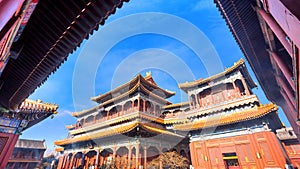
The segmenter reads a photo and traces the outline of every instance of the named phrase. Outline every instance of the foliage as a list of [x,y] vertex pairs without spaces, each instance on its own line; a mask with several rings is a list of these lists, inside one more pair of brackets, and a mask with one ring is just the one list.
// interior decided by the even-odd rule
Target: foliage
[[184,157],[178,154],[178,153],[174,151],[172,152],[166,152],[162,154],[156,158],[151,161],[151,162],[147,164],[147,168],[150,169],[159,169],[159,164],[161,160],[163,168],[174,169],[188,169],[189,167],[189,161]]

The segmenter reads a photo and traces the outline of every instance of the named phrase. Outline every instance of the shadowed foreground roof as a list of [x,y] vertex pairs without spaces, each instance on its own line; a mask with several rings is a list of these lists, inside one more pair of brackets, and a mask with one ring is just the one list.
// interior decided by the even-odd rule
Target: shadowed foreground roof
[[107,17],[115,12],[117,7],[121,7],[124,1],[129,1],[127,0],[94,0],[90,1],[82,0],[40,0],[26,26],[19,40],[13,44],[11,51],[15,54],[17,59],[10,59],[7,64],[1,75],[0,84],[0,105],[6,108],[15,110],[23,100],[29,96],[34,90],[45,82],[50,74],[56,71],[61,64],[66,60],[68,55],[74,51],[80,45],[82,41],[99,28],[99,24],[103,25]]

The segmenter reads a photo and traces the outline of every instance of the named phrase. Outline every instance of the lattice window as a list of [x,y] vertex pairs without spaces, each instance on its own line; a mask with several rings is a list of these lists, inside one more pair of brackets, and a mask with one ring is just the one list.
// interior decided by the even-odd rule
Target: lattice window
[[1,154],[7,142],[8,138],[9,137],[0,137],[0,154]]

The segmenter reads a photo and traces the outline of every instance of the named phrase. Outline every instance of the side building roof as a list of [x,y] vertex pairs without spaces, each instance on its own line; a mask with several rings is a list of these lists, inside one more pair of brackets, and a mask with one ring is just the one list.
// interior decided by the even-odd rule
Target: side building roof
[[220,73],[209,77],[204,79],[201,78],[192,82],[190,82],[182,83],[178,85],[182,90],[186,91],[191,88],[199,86],[203,84],[208,83],[212,81],[216,80],[225,76],[229,74],[240,70],[250,88],[253,88],[257,86],[251,77],[246,67],[245,62],[242,58],[238,62],[234,63],[234,64],[232,67],[225,69],[226,70]]
[[47,147],[46,148],[46,144],[45,140],[35,140],[23,139],[19,139],[16,144],[15,147],[15,148],[19,148],[34,149],[46,149]]

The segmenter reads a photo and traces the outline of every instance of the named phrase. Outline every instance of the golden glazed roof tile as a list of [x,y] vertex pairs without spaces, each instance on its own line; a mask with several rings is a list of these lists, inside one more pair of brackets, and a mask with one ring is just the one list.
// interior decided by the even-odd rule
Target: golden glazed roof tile
[[86,141],[88,140],[95,139],[103,137],[111,136],[112,135],[124,133],[134,128],[138,125],[138,121],[135,121],[131,122],[116,126],[103,129],[93,132],[82,134],[78,136],[76,136],[72,138],[68,138],[61,140],[55,141],[54,144],[60,146],[70,144],[76,142]]
[[44,103],[40,100],[35,100],[37,101],[26,99],[21,103],[21,104],[19,108],[19,110],[33,110],[42,111],[53,112],[55,114],[57,113],[58,105],[56,104]]
[[189,122],[182,124],[174,124],[174,130],[181,130],[185,131],[192,130],[201,129],[207,127],[211,127],[220,125],[224,125],[232,123],[235,123],[247,120],[255,119],[263,116],[271,112],[278,110],[278,107],[274,104],[271,104],[273,103],[258,107],[253,109],[236,112],[229,114],[228,114],[221,116],[214,116],[208,119],[201,119],[193,122]]
[[185,106],[189,105],[189,102],[180,102],[182,103],[178,103],[167,105],[162,107],[163,109],[167,109],[172,108]]
[[56,153],[57,152],[61,152],[64,151],[64,148],[62,147],[59,147],[55,148]]
[[[128,82],[108,92],[98,96],[92,97],[91,100],[96,101],[97,101],[106,97],[113,94],[114,93],[118,91],[127,87],[129,89],[130,84],[138,83],[143,84],[150,86],[155,89],[162,91],[168,97],[174,96],[175,92],[170,92],[172,91],[165,90],[157,86],[156,83],[150,82],[148,80],[153,77],[149,76],[147,76],[145,78],[139,74],[138,75]],[[146,78],[148,79],[145,79]]]
[[132,130],[138,126],[139,126],[147,130],[149,130],[156,133],[169,135],[179,137],[185,137],[178,134],[159,128],[145,124],[141,123],[139,120],[135,120],[135,121],[130,122],[120,125],[107,128],[98,130],[97,131],[83,134],[79,135],[81,136],[76,136],[72,138],[69,138],[61,140],[55,141],[55,145],[61,146],[74,143],[75,142],[87,141],[92,139],[96,139],[104,137],[112,136],[112,135],[125,133],[131,130]]
[[174,133],[167,130],[163,129],[148,125],[144,125],[143,123],[142,127],[147,130],[151,130],[149,131],[157,133],[165,134],[178,137],[184,138],[185,136]]

